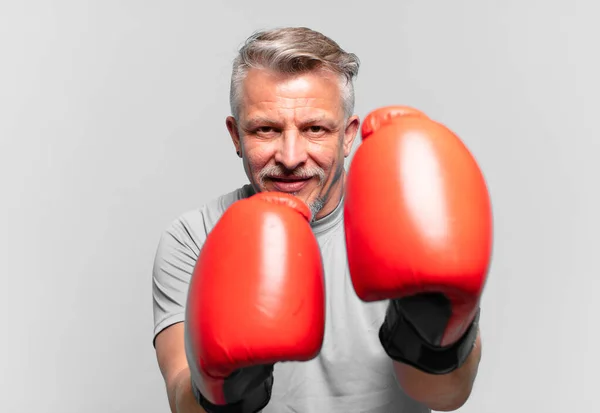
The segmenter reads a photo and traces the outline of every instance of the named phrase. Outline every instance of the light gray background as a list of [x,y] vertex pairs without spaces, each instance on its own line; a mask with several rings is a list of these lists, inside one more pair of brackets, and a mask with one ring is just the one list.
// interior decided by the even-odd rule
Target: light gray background
[[489,181],[495,214],[496,238],[493,266],[483,301],[483,361],[473,395],[461,413],[597,411],[600,264],[599,259],[599,141],[600,85],[598,1],[563,0],[343,1],[303,0],[297,3],[276,1],[1,1],[0,6],[0,316],[0,411],[69,413],[168,412],[166,396],[152,347],[151,267],[160,232],[177,215],[245,182],[242,168],[225,129],[230,64],[238,46],[255,29],[302,24],[322,31],[359,56],[363,63],[357,84],[357,112],[362,118],[373,108],[389,104],[412,104],[456,130],[476,155]]

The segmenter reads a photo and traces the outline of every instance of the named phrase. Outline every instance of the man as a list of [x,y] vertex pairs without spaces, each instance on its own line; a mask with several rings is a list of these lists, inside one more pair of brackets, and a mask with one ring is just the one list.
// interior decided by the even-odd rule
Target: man
[[[448,316],[429,340],[426,332],[436,328],[435,308],[454,314],[462,313],[455,301],[421,293],[422,301],[393,300],[401,287],[386,295],[376,294],[372,281],[381,276],[380,259],[368,258],[367,251],[348,253],[374,241],[360,238],[361,193],[368,197],[378,176],[362,178],[358,161],[352,182],[344,167],[344,159],[349,156],[361,122],[354,113],[353,81],[359,70],[359,60],[322,34],[306,28],[285,28],[257,33],[249,38],[234,61],[230,97],[232,115],[226,118],[226,126],[251,182],[177,218],[163,233],[155,259],[153,282],[155,348],[172,413],[213,412],[336,412],[409,413],[455,410],[464,404],[471,393],[482,351],[477,325],[478,305],[468,306],[468,316],[455,322],[454,338],[448,339]],[[263,259],[281,269],[259,270],[254,262],[259,254]],[[391,111],[368,122],[370,127],[402,113]],[[275,271],[279,281],[264,283],[262,271]],[[292,302],[295,307],[291,315],[271,310]],[[260,283],[261,304],[248,303]],[[448,352],[448,357],[427,356],[437,348]],[[258,236],[266,224],[271,230],[266,238]],[[433,120],[419,125],[433,129]],[[379,156],[395,152],[384,147]],[[289,211],[272,204],[290,205]],[[474,293],[477,302],[482,281]],[[366,160],[377,168],[377,159]],[[422,331],[418,338],[408,331]],[[367,260],[367,273],[360,267]]]

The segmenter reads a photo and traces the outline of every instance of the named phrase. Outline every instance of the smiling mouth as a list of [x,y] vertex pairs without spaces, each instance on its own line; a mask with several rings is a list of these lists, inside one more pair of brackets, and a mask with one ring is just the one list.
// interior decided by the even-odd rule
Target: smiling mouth
[[269,178],[273,181],[280,182],[291,182],[306,181],[312,179],[309,177],[271,177]]
[[303,178],[305,177],[270,177],[269,179],[272,183],[276,190],[283,192],[296,192],[304,188],[311,179],[311,177]]

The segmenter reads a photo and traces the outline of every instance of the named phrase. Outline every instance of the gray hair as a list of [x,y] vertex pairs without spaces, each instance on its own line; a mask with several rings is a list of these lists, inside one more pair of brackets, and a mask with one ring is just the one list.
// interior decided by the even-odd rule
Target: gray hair
[[295,74],[318,70],[327,70],[337,74],[340,78],[344,111],[347,117],[352,115],[354,108],[354,88],[353,81],[358,73],[360,62],[355,54],[346,52],[334,41],[328,37],[316,31],[303,27],[288,27],[256,32],[247,39],[234,61],[230,87],[230,103],[232,115],[238,120],[241,87],[249,68],[265,69],[283,73]]

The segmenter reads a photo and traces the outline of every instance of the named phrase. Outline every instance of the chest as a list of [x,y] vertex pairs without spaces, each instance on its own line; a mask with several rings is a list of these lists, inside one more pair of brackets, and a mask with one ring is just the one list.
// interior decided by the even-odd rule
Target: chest
[[379,329],[384,319],[387,306],[387,302],[364,302],[358,298],[354,290],[349,272],[343,231],[338,231],[323,239],[319,239],[325,275],[326,313],[326,323],[324,343],[322,353],[323,357],[335,359],[348,357],[357,352],[366,356],[370,355],[379,359],[383,354],[378,336]]

